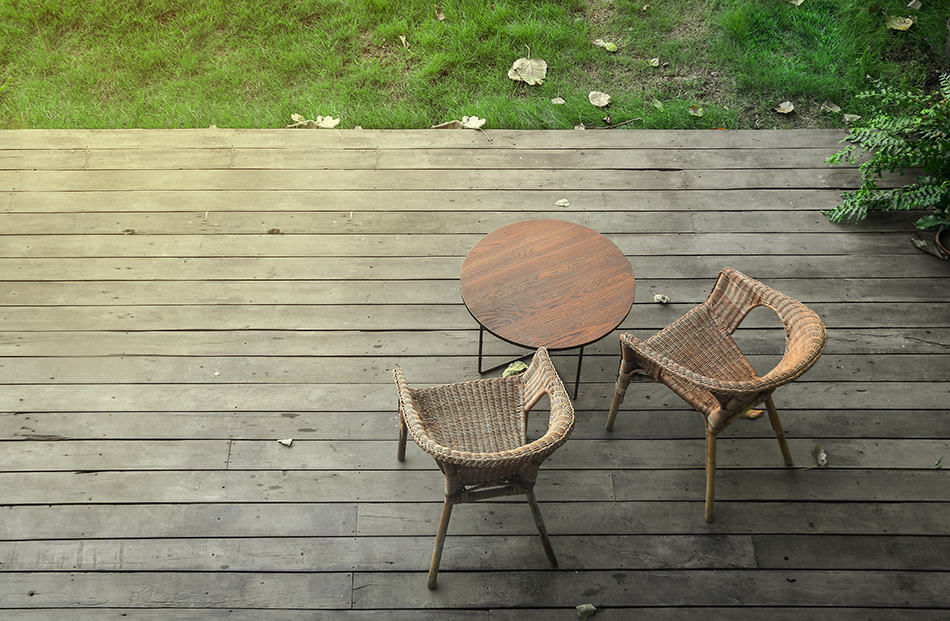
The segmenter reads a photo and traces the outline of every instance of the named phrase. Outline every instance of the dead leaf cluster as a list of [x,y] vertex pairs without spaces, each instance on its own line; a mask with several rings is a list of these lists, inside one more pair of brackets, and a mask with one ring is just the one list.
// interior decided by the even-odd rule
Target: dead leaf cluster
[[598,38],[591,42],[596,46],[604,48],[607,52],[614,53],[618,52],[618,47],[615,43]]

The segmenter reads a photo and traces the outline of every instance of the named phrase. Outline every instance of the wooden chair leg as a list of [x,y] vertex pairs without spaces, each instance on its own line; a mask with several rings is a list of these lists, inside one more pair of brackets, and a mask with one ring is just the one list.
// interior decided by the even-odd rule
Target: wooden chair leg
[[786,466],[794,466],[793,461],[787,443],[783,428],[776,409],[770,395],[765,400],[765,404],[768,412],[769,418],[779,444],[782,454],[784,462]]
[[538,531],[540,536],[545,553],[552,567],[557,569],[558,565],[557,560],[549,539],[536,499],[532,491],[527,494],[528,500],[534,519]]
[[625,395],[618,393],[614,395],[608,416],[608,419],[605,428],[608,432],[613,430],[614,423],[620,406]]
[[716,436],[707,430],[706,433],[706,461],[705,465],[706,479],[705,512],[705,521],[710,523],[713,519],[713,514],[715,487],[716,440]]
[[629,384],[629,376],[625,376],[625,367],[623,358],[621,355],[615,394],[609,412],[605,429],[609,432],[613,430],[614,423],[620,406],[624,398],[626,390]]
[[401,411],[398,413],[399,423],[399,433],[397,451],[397,457],[398,461],[405,461],[405,456],[407,440],[407,427]]
[[452,508],[454,503],[448,498],[446,498],[442,512],[428,576],[428,587],[431,591],[436,588],[436,585],[443,547],[449,521],[451,516]]

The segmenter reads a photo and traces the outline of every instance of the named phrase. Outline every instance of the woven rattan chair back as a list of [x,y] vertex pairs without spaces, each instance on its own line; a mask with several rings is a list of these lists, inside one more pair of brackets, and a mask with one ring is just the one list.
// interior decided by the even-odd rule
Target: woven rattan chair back
[[[706,301],[646,341],[642,341],[630,334],[621,334],[621,359],[614,398],[608,415],[607,430],[612,430],[618,410],[631,379],[662,382],[704,416],[706,429],[706,520],[711,522],[713,513],[716,440],[719,433],[738,418],[757,418],[763,412],[750,409],[764,402],[786,465],[793,464],[781,424],[771,396],[775,388],[795,380],[816,362],[826,342],[826,330],[819,317],[805,305],[731,268],[724,268]],[[785,331],[785,351],[779,363],[764,375],[758,376],[731,336],[751,309],[763,306],[772,309],[782,321]]]
[[[574,414],[570,399],[545,349],[541,348],[535,354],[527,370],[519,375],[416,389],[410,388],[399,368],[393,371],[398,397],[399,434],[397,458],[403,462],[408,437],[433,458],[446,479],[445,500],[430,568],[428,583],[430,589],[435,588],[445,537],[453,505],[513,494],[526,494],[546,555],[553,567],[557,564],[533,491],[540,465],[549,455],[566,441],[573,428]],[[546,433],[532,442],[527,442],[527,420],[529,412],[545,394],[549,397],[550,411]]]

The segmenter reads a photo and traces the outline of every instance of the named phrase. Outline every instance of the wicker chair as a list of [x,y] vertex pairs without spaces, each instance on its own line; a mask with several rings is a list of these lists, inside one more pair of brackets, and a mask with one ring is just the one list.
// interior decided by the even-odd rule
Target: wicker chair
[[[762,412],[751,408],[764,401],[786,465],[793,465],[783,430],[771,396],[776,388],[799,377],[817,360],[826,342],[825,328],[818,316],[804,305],[731,268],[726,268],[721,271],[714,287],[705,302],[644,342],[629,334],[620,336],[622,354],[615,394],[606,427],[610,431],[627,388],[634,375],[644,381],[660,381],[706,417],[706,483],[705,520],[711,522],[713,513],[716,440],[718,434],[737,418],[757,418]],[[757,306],[765,306],[775,311],[785,326],[786,346],[782,359],[772,370],[759,378],[731,336],[749,311]]]
[[[573,409],[567,393],[545,349],[540,348],[524,374],[418,389],[409,388],[400,369],[393,371],[398,394],[399,436],[397,458],[403,462],[408,434],[421,449],[433,457],[446,478],[445,499],[428,577],[428,588],[435,588],[444,541],[453,505],[515,494],[526,494],[546,555],[554,568],[557,564],[533,491],[540,464],[568,438],[574,423]],[[547,431],[541,438],[527,443],[527,414],[546,393],[550,398],[550,413]]]

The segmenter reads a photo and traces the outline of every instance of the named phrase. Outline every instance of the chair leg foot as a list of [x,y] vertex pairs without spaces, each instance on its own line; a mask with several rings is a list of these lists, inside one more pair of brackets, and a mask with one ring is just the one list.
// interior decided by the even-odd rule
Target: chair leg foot
[[443,507],[429,572],[427,585],[430,590],[435,590],[443,547],[448,525],[451,515],[453,504],[449,499],[446,499]]
[[405,456],[407,440],[407,427],[401,412],[398,414],[399,422],[399,431],[397,451],[397,458],[399,462],[405,461]]
[[713,516],[715,485],[716,442],[716,436],[708,431],[706,433],[706,461],[705,465],[706,483],[705,508],[705,522],[713,522]]
[[605,429],[609,432],[613,430],[614,423],[620,406],[623,400],[624,395],[620,393],[615,393],[610,409]]
[[794,464],[788,447],[787,442],[783,428],[776,409],[772,400],[771,396],[765,398],[765,404],[768,412],[769,418],[779,444],[785,466],[793,466]]
[[549,539],[536,499],[532,491],[527,494],[528,500],[536,526],[540,536],[545,553],[552,567],[557,569],[558,565],[557,560]]

